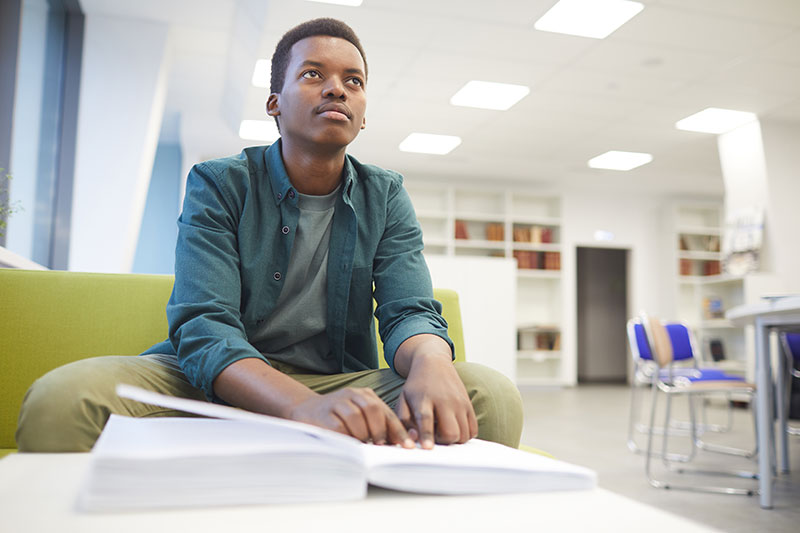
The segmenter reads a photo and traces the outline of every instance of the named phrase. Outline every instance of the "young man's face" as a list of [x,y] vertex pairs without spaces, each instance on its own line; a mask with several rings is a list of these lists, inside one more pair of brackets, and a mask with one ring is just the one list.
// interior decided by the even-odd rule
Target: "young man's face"
[[310,148],[343,148],[353,141],[361,129],[365,128],[366,92],[365,64],[357,48],[347,40],[328,36],[313,36],[299,41],[292,46],[290,58],[281,92],[271,94],[267,103],[267,111],[272,116],[279,116],[281,134],[285,141],[306,145]]

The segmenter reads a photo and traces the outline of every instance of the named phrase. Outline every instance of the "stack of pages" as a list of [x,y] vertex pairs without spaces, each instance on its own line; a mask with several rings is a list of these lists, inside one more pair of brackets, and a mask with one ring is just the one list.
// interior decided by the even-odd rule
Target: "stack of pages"
[[596,485],[596,473],[585,468],[489,442],[474,439],[463,445],[437,446],[432,450],[413,449],[365,444],[346,436],[313,426],[208,403],[169,397],[122,385],[117,389],[121,396],[211,418],[135,418],[112,416],[92,451],[89,470],[79,497],[79,506],[85,510],[112,510],[175,507],[350,500],[364,498],[368,484],[401,491],[435,494],[479,494],[589,489]]

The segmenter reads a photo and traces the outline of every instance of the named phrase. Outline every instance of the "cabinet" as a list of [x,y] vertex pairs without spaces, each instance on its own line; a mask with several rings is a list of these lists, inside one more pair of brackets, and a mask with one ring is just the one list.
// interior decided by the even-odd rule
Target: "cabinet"
[[675,240],[678,278],[677,300],[678,318],[688,324],[695,333],[705,364],[713,365],[737,372],[745,373],[745,337],[743,328],[735,326],[723,317],[728,309],[744,303],[744,278],[725,274],[722,268],[722,256],[720,245],[723,230],[722,219],[723,208],[721,204],[679,205],[676,210]]
[[517,382],[521,385],[555,385],[565,383],[561,344],[562,315],[561,236],[561,198],[507,189],[484,189],[441,184],[407,183],[406,188],[415,207],[417,217],[422,227],[426,255],[503,257],[517,259],[516,282],[516,320],[517,342],[515,358]]

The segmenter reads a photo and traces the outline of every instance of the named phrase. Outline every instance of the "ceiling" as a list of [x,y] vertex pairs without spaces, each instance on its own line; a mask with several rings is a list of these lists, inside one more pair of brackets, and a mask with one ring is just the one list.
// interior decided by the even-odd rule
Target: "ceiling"
[[[263,119],[266,91],[249,84],[256,58],[269,58],[280,36],[297,23],[320,16],[338,17],[351,25],[362,40],[369,65],[367,128],[349,149],[359,159],[403,172],[409,180],[455,178],[492,185],[523,181],[538,185],[633,190],[681,194],[722,194],[723,188],[715,135],[675,130],[674,122],[709,106],[756,112],[762,119],[800,121],[800,0],[640,0],[646,8],[606,39],[601,40],[536,31],[532,25],[556,0],[497,0],[493,2],[466,0],[365,0],[360,8],[337,6],[299,0],[80,0],[88,18],[97,13],[169,23],[171,66],[165,116],[164,138],[180,138],[187,158],[208,158],[234,153],[253,142],[237,138],[238,124],[243,119]],[[450,96],[472,79],[529,85],[531,93],[507,112],[450,106]],[[398,144],[412,131],[461,136],[463,143],[447,156],[400,153]],[[587,160],[611,149],[653,153],[654,162],[629,172],[588,169]]]

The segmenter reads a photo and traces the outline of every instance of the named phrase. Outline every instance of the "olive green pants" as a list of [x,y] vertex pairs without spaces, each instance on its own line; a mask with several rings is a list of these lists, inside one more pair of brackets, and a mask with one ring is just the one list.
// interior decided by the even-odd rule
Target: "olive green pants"
[[[111,414],[140,417],[188,416],[181,412],[117,397],[115,390],[117,383],[125,383],[164,394],[205,401],[203,392],[191,385],[179,367],[175,356],[163,355],[141,356],[106,356],[77,361],[53,370],[36,381],[27,392],[20,411],[16,440],[20,452],[78,452],[90,450]],[[523,419],[521,398],[514,384],[503,375],[487,367],[472,363],[454,363],[472,401],[479,427],[478,437],[515,447],[519,445]],[[301,373],[290,365],[274,362],[273,366],[316,392],[323,394],[345,387],[366,387],[372,389],[392,408],[398,399],[405,380],[393,371],[384,369],[330,375]]]

